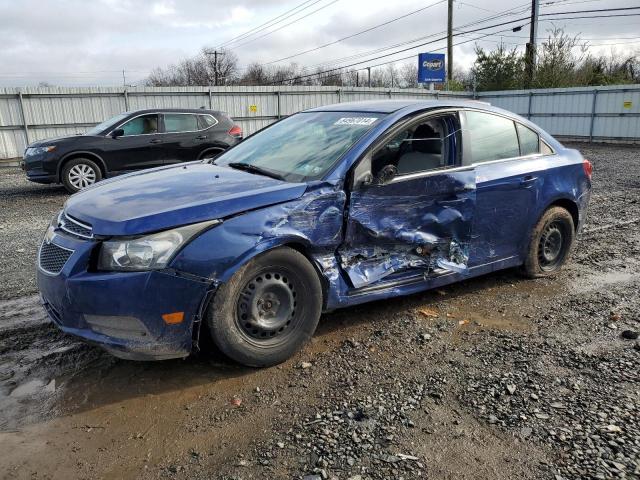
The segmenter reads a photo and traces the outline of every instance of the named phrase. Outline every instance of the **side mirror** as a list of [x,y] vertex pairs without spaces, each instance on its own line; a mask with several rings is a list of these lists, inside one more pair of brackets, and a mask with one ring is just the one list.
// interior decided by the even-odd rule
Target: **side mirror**
[[380,185],[386,184],[393,180],[397,174],[397,167],[393,165],[386,165],[379,171],[376,177],[376,183]]
[[119,128],[112,131],[111,135],[114,139],[121,136],[124,136],[124,129],[120,128]]

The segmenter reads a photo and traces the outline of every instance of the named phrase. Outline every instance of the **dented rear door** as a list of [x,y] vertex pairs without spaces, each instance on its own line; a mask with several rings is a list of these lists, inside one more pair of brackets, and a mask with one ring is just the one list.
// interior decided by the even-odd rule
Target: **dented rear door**
[[476,202],[476,174],[473,166],[424,172],[396,177],[388,184],[362,186],[351,193],[347,211],[345,239],[338,252],[342,268],[354,289],[402,280],[409,276],[426,277],[453,272],[465,274],[467,270],[471,237],[471,228]]

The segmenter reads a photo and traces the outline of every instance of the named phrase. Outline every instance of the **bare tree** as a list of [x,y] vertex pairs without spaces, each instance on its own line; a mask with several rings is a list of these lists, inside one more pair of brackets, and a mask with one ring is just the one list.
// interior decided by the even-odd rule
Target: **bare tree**
[[151,72],[145,82],[149,86],[200,86],[213,85],[217,76],[219,84],[232,84],[237,81],[238,69],[238,59],[234,52],[223,49],[219,51],[217,55],[211,55],[211,51],[205,48],[195,57],[183,59],[176,65],[170,65],[165,68],[158,67]]
[[418,70],[417,59],[416,62],[403,64],[399,70],[399,82],[401,87],[406,88],[418,88]]

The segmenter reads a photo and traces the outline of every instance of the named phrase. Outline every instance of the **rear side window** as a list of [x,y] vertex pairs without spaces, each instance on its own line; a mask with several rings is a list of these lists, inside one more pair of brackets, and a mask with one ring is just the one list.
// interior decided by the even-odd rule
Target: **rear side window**
[[538,134],[529,128],[524,126],[520,124],[516,124],[520,143],[520,151],[522,156],[528,155],[535,154],[540,152],[540,142]]
[[211,115],[199,115],[200,127],[202,129],[206,129],[211,127],[218,123],[216,119]]
[[466,120],[467,137],[469,144],[465,145],[463,165],[467,165],[520,156],[518,139],[513,121],[503,117],[487,113],[471,111],[466,111]]
[[197,116],[189,114],[164,114],[165,132],[169,133],[184,132],[191,132],[199,130]]

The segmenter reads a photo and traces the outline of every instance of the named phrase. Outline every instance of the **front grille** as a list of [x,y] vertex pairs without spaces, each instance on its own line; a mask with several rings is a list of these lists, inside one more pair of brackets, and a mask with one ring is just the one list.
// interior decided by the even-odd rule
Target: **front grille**
[[62,269],[69,258],[72,254],[74,250],[69,250],[52,243],[48,243],[44,242],[40,248],[39,257],[39,264],[41,269],[50,274],[58,274]]
[[62,212],[59,219],[59,227],[64,231],[78,237],[85,239],[92,239],[93,237],[92,230],[91,226],[83,223],[69,216]]

